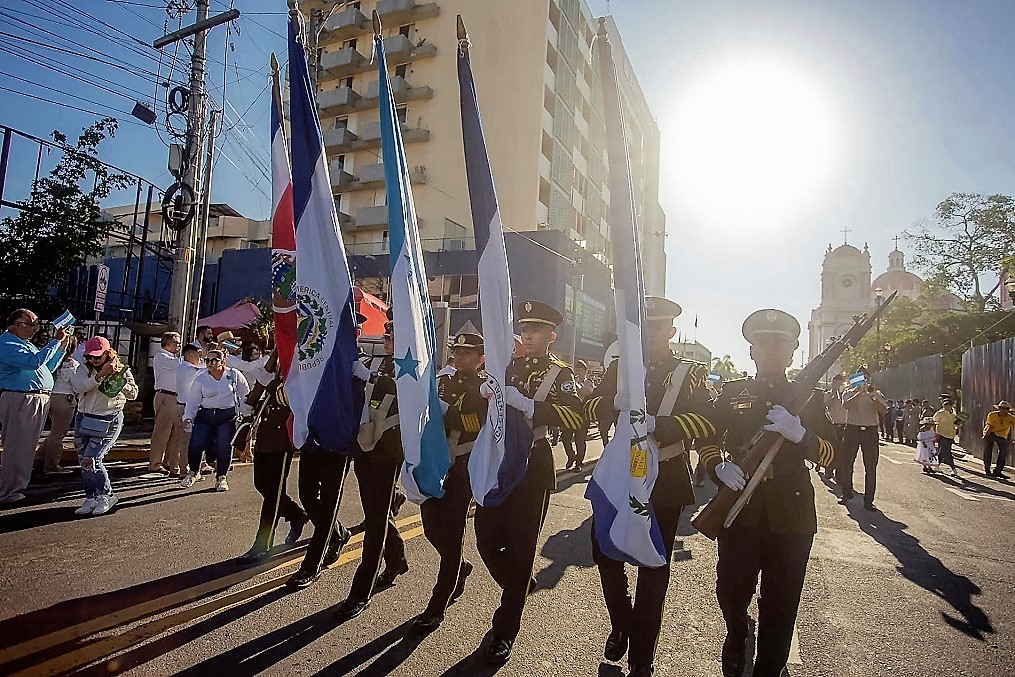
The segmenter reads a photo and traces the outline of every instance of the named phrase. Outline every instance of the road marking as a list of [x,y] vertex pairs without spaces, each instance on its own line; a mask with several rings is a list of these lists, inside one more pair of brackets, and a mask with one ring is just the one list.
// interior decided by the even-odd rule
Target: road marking
[[971,501],[979,501],[979,499],[969,495],[967,493],[951,487],[943,487],[948,491],[966,500]]
[[906,463],[907,462],[900,461],[888,456],[882,456],[883,459],[893,464],[900,465],[905,465]]
[[793,665],[803,665],[799,650],[799,642],[797,625],[794,624],[793,632],[791,642],[790,652],[788,660],[788,664]]
[[[148,601],[38,637],[0,651],[0,666],[25,657],[74,641],[79,641],[91,635],[135,621],[216,593],[264,573],[270,574],[282,571],[302,562],[303,556],[298,556],[278,564],[267,563]],[[19,674],[43,674],[44,667],[56,662],[64,663],[68,658],[75,656],[92,647],[99,648],[113,641],[130,641],[120,648],[132,647],[134,637],[144,629],[157,624],[161,625],[170,619],[187,616],[199,610],[203,610],[197,617],[225,610],[226,606],[216,607],[227,602],[229,607],[283,585],[287,576],[283,575],[248,589],[234,592],[136,629],[132,632],[119,635],[37,665]],[[360,548],[352,551],[344,551],[332,569],[359,558],[362,552]],[[78,665],[84,665],[109,654],[102,654],[96,657],[76,662],[69,667],[65,665],[45,674],[58,674]],[[418,512],[395,523],[399,528],[422,521]],[[422,534],[422,526],[401,532],[404,541]],[[347,546],[362,542],[363,533],[353,535]],[[192,620],[184,618],[167,627]],[[235,597],[241,598],[236,602],[228,601]],[[158,630],[157,635],[166,630]],[[156,635],[148,634],[145,638]]]

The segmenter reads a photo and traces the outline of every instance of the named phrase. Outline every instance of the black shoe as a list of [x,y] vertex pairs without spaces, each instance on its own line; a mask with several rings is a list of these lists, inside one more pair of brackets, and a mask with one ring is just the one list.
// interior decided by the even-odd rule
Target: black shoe
[[995,478],[1000,479],[1006,480],[1011,479],[1006,475],[1002,473],[997,473],[993,475]]
[[392,504],[390,510],[392,517],[397,517],[401,508],[407,499],[406,494],[397,489],[393,497]]
[[632,666],[629,667],[629,677],[652,677],[654,670],[654,665],[640,666]]
[[463,560],[460,569],[456,585],[449,602],[453,602],[461,597],[465,590],[467,577],[472,573],[474,566],[469,560]]
[[322,568],[327,569],[337,562],[342,550],[351,538],[351,531],[340,524],[339,529],[339,538],[336,543],[333,536],[327,552],[322,562]]
[[629,640],[627,633],[623,631],[613,630],[608,636],[605,643],[604,654],[605,659],[612,662],[619,662],[627,652]]
[[268,550],[254,546],[244,554],[238,557],[234,560],[236,564],[245,566],[260,563],[268,559]]
[[291,588],[300,589],[306,588],[315,582],[319,576],[319,572],[308,571],[301,568],[286,581],[286,586]]
[[289,531],[284,542],[288,545],[294,545],[301,537],[305,527],[309,520],[308,516],[300,520],[294,520],[289,522]]
[[418,616],[413,623],[413,627],[415,631],[426,634],[435,631],[444,620],[443,614],[439,614],[427,611],[425,611]]
[[576,461],[574,465],[574,473],[579,473],[582,471],[583,467],[582,463]]
[[843,494],[840,498],[838,502],[840,505],[844,505],[855,496],[855,493],[846,493],[848,494]]
[[879,512],[879,509],[872,503],[865,503],[863,507],[864,507],[865,510],[873,512]]
[[494,665],[503,665],[509,660],[513,646],[514,639],[493,638],[487,650],[487,662]]
[[394,585],[396,577],[409,571],[409,567],[407,561],[403,559],[398,564],[386,566],[383,572],[377,577],[377,587],[389,587]]
[[355,601],[348,599],[339,604],[333,614],[334,621],[345,622],[354,618],[361,614],[368,605],[368,601]]

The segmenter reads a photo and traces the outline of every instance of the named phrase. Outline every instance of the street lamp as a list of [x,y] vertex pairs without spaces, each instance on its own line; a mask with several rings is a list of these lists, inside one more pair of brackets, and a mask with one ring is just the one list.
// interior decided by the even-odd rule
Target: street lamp
[[[883,289],[879,287],[874,289],[875,298],[877,309],[879,309],[883,301]],[[880,329],[881,319],[880,314],[877,315],[876,330],[876,345],[881,345],[880,336]],[[881,366],[879,363],[879,369]]]

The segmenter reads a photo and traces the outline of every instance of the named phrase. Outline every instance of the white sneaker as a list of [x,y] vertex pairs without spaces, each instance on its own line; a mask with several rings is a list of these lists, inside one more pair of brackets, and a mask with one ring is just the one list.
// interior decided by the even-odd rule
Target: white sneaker
[[221,476],[216,478],[216,483],[215,490],[222,492],[229,490],[228,482],[225,476]]
[[92,512],[93,515],[101,515],[107,512],[119,501],[115,495],[105,496],[100,496],[94,509]]
[[180,486],[183,488],[190,488],[200,479],[200,475],[196,474],[192,471],[188,471],[186,475],[182,479],[180,482]]
[[73,512],[77,515],[82,515],[91,514],[95,508],[98,502],[95,498],[89,498],[86,498],[80,507]]

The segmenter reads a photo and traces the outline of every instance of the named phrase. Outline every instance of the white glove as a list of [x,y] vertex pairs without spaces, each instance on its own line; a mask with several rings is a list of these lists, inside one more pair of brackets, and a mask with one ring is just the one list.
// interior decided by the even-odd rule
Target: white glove
[[189,419],[183,420],[183,427],[184,431],[190,433],[193,429],[193,420]]
[[479,392],[482,397],[486,399],[491,399],[494,394],[492,389],[491,389],[485,380],[479,387]]
[[799,443],[803,438],[806,432],[800,421],[799,417],[791,414],[781,405],[774,405],[766,416],[771,423],[764,426],[764,430],[778,433],[787,440],[793,443]]
[[630,411],[631,407],[628,393],[618,392],[614,398],[614,408],[618,411]]
[[646,415],[646,427],[648,433],[653,433],[656,427],[656,417],[652,415]]
[[368,367],[366,367],[360,360],[356,359],[352,361],[352,375],[362,381],[367,382],[371,379],[371,373]]
[[734,491],[740,491],[746,486],[747,480],[741,468],[736,464],[732,462],[721,462],[715,468],[715,472],[718,479],[729,488]]
[[508,405],[524,413],[526,417],[531,419],[534,414],[534,400],[525,396],[514,386],[508,386],[504,388],[505,401]]

